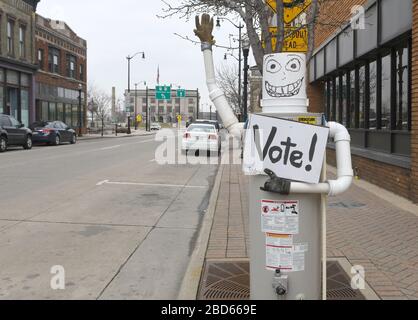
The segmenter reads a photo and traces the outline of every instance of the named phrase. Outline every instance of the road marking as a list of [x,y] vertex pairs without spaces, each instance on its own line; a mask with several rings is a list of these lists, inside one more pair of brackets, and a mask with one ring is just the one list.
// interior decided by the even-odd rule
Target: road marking
[[115,185],[122,185],[141,186],[152,186],[159,187],[178,188],[193,188],[204,189],[208,187],[206,186],[197,186],[189,185],[191,186],[186,185],[166,184],[160,184],[146,183],[126,182],[112,182],[108,180],[104,180],[97,183],[96,186],[102,186],[106,184]]
[[156,162],[156,159],[151,159],[153,160],[149,160],[149,162]]
[[116,145],[114,146],[106,147],[99,149],[103,151],[106,150],[110,150],[115,149],[121,147],[121,145]]

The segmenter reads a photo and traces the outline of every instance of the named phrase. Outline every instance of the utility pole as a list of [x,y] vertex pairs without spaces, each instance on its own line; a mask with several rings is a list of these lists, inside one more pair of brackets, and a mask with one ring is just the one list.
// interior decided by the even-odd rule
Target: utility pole
[[135,84],[135,94],[134,111],[134,116],[135,126],[135,130],[139,129],[138,128],[137,115],[137,88],[138,84],[136,82]]
[[199,119],[199,105],[200,101],[198,100],[200,100],[199,95],[199,89],[196,90],[197,96],[197,115],[196,119]]
[[149,111],[149,106],[148,99],[149,101],[148,94],[148,85],[146,88],[146,130],[147,132],[151,131],[149,129],[149,116],[150,118]]

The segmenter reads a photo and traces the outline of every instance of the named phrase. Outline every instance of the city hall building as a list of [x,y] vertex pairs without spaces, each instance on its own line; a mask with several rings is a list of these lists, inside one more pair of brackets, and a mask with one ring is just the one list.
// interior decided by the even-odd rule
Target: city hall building
[[[321,8],[315,35],[315,52],[309,64],[309,77],[308,94],[310,101],[310,111],[325,113],[328,120],[342,123],[349,129],[352,139],[353,166],[358,177],[418,203],[418,0],[339,0],[325,2]],[[335,165],[335,150],[333,145],[329,144],[327,155],[328,162]],[[361,13],[353,18],[352,11]],[[355,4],[363,7],[354,8]]]

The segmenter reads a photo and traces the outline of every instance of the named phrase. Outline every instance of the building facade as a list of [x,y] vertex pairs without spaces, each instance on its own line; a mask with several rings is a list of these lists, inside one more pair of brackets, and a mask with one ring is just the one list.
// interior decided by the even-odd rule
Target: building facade
[[[171,95],[172,99],[166,100],[157,100],[155,95],[155,89],[150,89],[146,90],[131,90],[129,95],[127,89],[125,92],[125,106],[135,113],[135,104],[136,106],[136,113],[142,115],[143,119],[145,119],[148,105],[150,120],[152,122],[169,123],[177,123],[177,116],[181,115],[183,122],[189,122],[195,120],[199,109],[200,97],[198,90],[186,90],[186,94],[185,97],[176,97],[177,90],[172,90]],[[147,103],[147,96],[148,98],[148,104]]]
[[0,3],[0,113],[11,115],[27,126],[35,118],[35,99],[34,95],[35,79],[35,74],[37,67],[36,55],[34,38],[35,22],[35,12],[39,0],[2,0]]
[[[359,177],[418,203],[418,6],[418,2],[413,0],[339,0],[329,1],[321,7],[319,20],[321,24],[316,27],[314,55],[309,65],[309,77],[308,94],[310,101],[310,112],[325,112],[327,120],[341,122],[349,129],[352,139],[353,166]],[[336,164],[334,145],[329,145],[327,156],[329,163]],[[352,18],[356,10],[359,14]]]
[[74,128],[81,129],[85,133],[87,121],[86,94],[87,96],[87,44],[85,40],[81,38],[64,22],[45,18],[36,14],[36,27],[35,31],[36,41],[36,57],[39,68],[36,77],[36,111],[35,116],[37,121],[42,120],[59,120]]

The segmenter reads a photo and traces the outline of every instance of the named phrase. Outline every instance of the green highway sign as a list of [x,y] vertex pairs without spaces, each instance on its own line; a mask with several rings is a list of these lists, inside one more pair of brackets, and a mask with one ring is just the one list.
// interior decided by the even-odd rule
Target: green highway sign
[[169,86],[156,86],[155,91],[155,96],[156,100],[170,100],[171,98],[171,87]]
[[186,90],[184,89],[178,89],[176,95],[178,98],[185,98],[186,96]]

